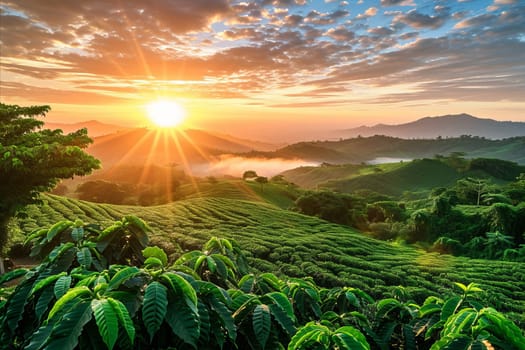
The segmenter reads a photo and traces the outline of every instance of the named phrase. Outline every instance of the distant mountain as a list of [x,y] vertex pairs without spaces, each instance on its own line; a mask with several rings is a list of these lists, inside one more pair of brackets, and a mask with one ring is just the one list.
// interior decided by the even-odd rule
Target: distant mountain
[[128,128],[121,126],[110,124],[103,123],[95,120],[89,120],[91,121],[86,121],[74,123],[63,123],[45,122],[44,128],[49,129],[61,129],[65,133],[69,133],[77,130],[83,128],[88,128],[88,135],[91,137],[95,137],[114,133],[118,131],[126,130]]
[[378,124],[372,127],[366,126],[361,126],[356,128],[343,130],[337,132],[338,137],[349,137],[383,135],[404,138],[423,138],[450,137],[458,137],[462,135],[469,135],[483,137],[493,139],[499,139],[518,136],[525,136],[525,122],[499,121],[491,119],[484,119],[475,117],[468,114],[458,114],[433,117],[426,117],[409,123],[394,125]]
[[219,155],[257,151],[263,151],[277,148],[269,144],[244,140],[225,135],[216,134],[201,130],[180,130],[176,129],[170,130],[138,128],[121,131],[113,134],[96,137],[93,144],[88,148],[88,152],[102,161],[103,166],[107,167],[115,164],[126,165],[162,165],[206,163],[213,162]]

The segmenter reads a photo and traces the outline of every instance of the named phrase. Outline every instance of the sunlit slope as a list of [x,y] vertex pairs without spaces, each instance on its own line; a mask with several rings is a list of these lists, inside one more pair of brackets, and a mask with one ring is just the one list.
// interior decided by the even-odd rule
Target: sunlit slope
[[438,160],[425,159],[408,162],[402,166],[393,169],[389,169],[385,171],[379,168],[378,172],[348,179],[335,180],[325,183],[324,186],[332,189],[336,189],[343,192],[350,192],[361,189],[372,190],[381,193],[395,196],[400,195],[405,191],[409,191],[428,190],[435,187],[444,187],[452,185],[466,174],[461,174],[456,170],[448,165]]
[[[461,170],[443,161],[436,159],[417,159],[409,162],[372,165],[353,164],[343,165],[327,165],[316,167],[304,167],[288,170],[282,173],[285,179],[306,188],[326,188],[347,193],[359,190],[370,190],[392,196],[398,196],[407,191],[427,191],[437,187],[447,187],[452,185],[459,179],[468,177],[485,178],[489,179],[495,183],[505,183],[521,172],[525,171],[525,167],[510,163],[500,164],[498,160],[492,160],[494,164],[491,169],[479,169]],[[494,167],[499,168],[504,165],[508,171],[504,171],[504,179]]]
[[273,204],[281,208],[286,209],[292,207],[299,194],[297,188],[281,183],[270,182],[265,184],[260,184],[255,181],[247,181],[236,179],[220,179],[212,181],[206,180],[200,180],[185,184],[178,190],[185,199],[214,197],[243,200],[263,202]]
[[413,296],[420,301],[429,294],[450,293],[452,282],[478,282],[486,291],[485,297],[493,305],[507,312],[525,313],[525,265],[517,263],[456,258],[446,255],[429,254],[409,247],[399,246],[369,238],[349,228],[328,223],[319,219],[280,209],[273,205],[259,202],[218,198],[201,198],[186,200],[167,205],[152,207],[119,206],[89,203],[55,196],[44,196],[45,206],[29,208],[29,218],[19,223],[25,233],[41,226],[46,226],[62,219],[81,219],[85,221],[106,224],[127,214],[134,214],[147,221],[153,229],[152,243],[161,246],[170,253],[176,251],[177,243],[184,249],[200,248],[201,244],[212,236],[231,238],[239,242],[250,258],[252,266],[261,271],[269,271],[290,276],[311,276],[321,285],[347,285],[361,288],[375,296],[388,295],[391,286],[405,285]]
[[329,181],[338,180],[348,180],[363,175],[373,174],[376,171],[389,171],[404,166],[404,163],[391,163],[387,164],[372,165],[360,164],[327,165],[315,166],[305,166],[287,170],[281,173],[286,180],[296,184],[303,188],[314,189],[323,184]]

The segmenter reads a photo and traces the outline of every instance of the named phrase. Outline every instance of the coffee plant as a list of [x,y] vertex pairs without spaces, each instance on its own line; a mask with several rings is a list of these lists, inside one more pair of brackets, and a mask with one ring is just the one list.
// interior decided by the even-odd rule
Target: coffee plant
[[391,298],[376,300],[360,289],[351,287],[321,288],[310,278],[280,278],[271,273],[251,273],[239,246],[230,240],[213,237],[200,251],[196,250],[182,253],[172,264],[162,249],[148,245],[149,226],[135,216],[127,216],[106,228],[79,221],[62,221],[50,227],[36,230],[28,236],[27,243],[32,245],[32,255],[41,257],[43,262],[31,269],[17,269],[0,277],[0,349],[229,349],[434,349],[525,349],[525,338],[521,330],[503,314],[480,303],[475,296],[482,291],[476,284],[456,284],[461,294],[444,299],[436,296],[428,297],[421,306],[413,302],[402,287],[395,288]]

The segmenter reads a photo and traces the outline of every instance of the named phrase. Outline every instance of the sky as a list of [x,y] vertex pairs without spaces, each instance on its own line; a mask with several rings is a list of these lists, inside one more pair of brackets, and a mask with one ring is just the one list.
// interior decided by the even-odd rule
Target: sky
[[500,120],[525,121],[525,3],[513,0],[433,1],[405,0],[344,1],[330,0],[267,0],[249,1],[227,0],[103,0],[81,1],[46,0],[1,0],[0,5],[0,100],[4,103],[24,105],[47,104],[53,107],[46,120],[70,123],[95,119],[102,122],[128,126],[148,126],[146,104],[160,99],[177,101],[186,111],[185,126],[219,131],[256,139],[283,140],[293,134],[295,138],[315,138],[320,132],[380,123],[397,124],[428,116],[465,113]]

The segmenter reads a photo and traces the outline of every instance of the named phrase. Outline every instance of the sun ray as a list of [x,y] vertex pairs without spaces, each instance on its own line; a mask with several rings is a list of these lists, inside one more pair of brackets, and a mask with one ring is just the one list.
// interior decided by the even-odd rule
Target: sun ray
[[182,162],[184,172],[185,171],[188,175],[189,173],[190,180],[197,194],[200,195],[201,191],[199,186],[193,175],[193,171],[192,170],[189,162],[186,156],[178,138],[175,132],[176,131],[172,129],[171,131],[170,129],[170,135],[175,143],[177,150]]
[[213,157],[210,156],[199,147],[197,143],[193,140],[187,134],[184,130],[180,130],[180,133],[185,139],[193,148],[195,150],[208,162],[212,162],[214,161]]
[[149,174],[151,166],[155,163],[152,160],[155,155],[157,152],[157,146],[159,138],[159,133],[157,132],[153,132],[154,139],[144,163],[144,167],[138,182],[140,184],[144,184],[146,183],[145,179],[147,179],[147,175]]

